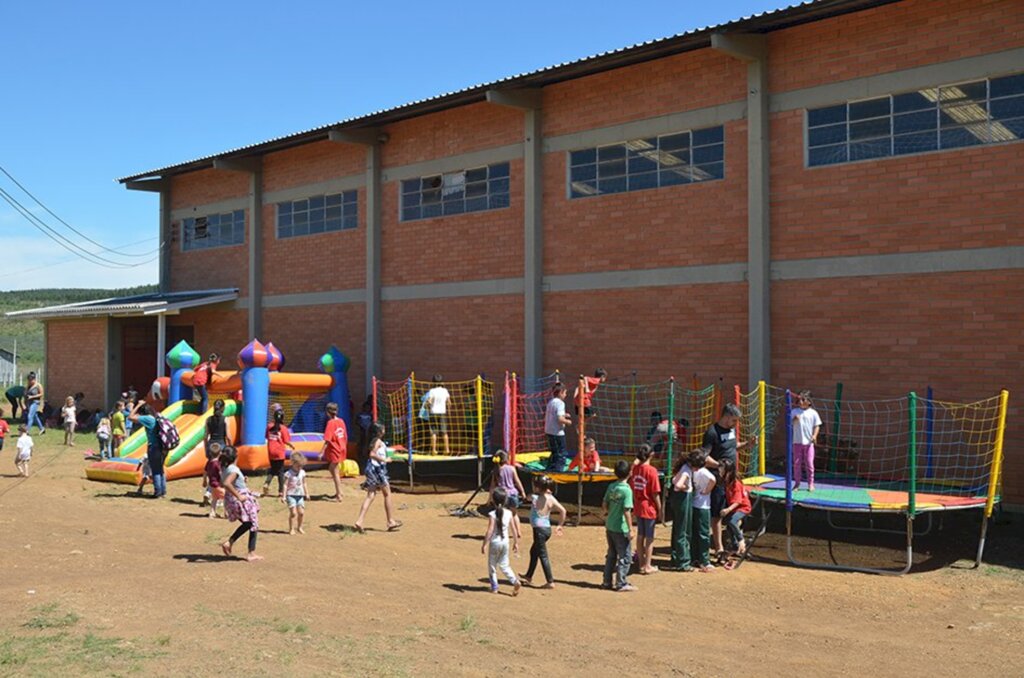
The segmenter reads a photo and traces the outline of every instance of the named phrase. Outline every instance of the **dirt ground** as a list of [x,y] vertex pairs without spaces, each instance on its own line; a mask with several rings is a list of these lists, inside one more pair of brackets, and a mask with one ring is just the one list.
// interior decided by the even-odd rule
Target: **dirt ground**
[[[636,594],[599,590],[605,542],[600,526],[570,527],[550,544],[558,587],[550,592],[526,588],[518,598],[487,593],[485,558],[479,554],[484,521],[448,515],[469,493],[396,495],[403,530],[385,533],[382,503],[373,505],[365,536],[350,531],[361,499],[356,480],[347,480],[344,503],[310,502],[306,536],[288,536],[286,511],[280,503],[263,499],[259,551],[267,559],[253,564],[221,556],[217,543],[233,529],[225,520],[209,520],[199,505],[200,480],[172,482],[167,501],[133,497],[128,487],[85,481],[80,448],[64,450],[52,432],[38,441],[30,480],[14,478],[13,437],[2,452],[0,493],[0,675],[119,675],[128,674],[206,676],[230,671],[236,675],[459,676],[548,674],[571,676],[650,675],[705,676],[802,674],[806,675],[993,676],[1024,675],[1019,646],[1024,636],[1024,520],[1019,516],[1000,516],[990,533],[987,563],[978,571],[963,569],[974,550],[979,522],[976,515],[950,516],[932,535],[919,539],[915,570],[906,577],[885,577],[801,569],[784,564],[785,546],[777,523],[756,547],[760,559],[732,572],[635,576]],[[853,533],[831,544],[836,558],[891,565],[900,557],[899,537]],[[815,516],[796,515],[804,531],[796,542],[802,558],[828,558],[828,543]],[[313,495],[326,495],[330,481],[324,472],[314,472],[310,482]],[[658,559],[666,558],[668,529],[658,528]],[[525,571],[529,554],[522,553],[512,567]]]

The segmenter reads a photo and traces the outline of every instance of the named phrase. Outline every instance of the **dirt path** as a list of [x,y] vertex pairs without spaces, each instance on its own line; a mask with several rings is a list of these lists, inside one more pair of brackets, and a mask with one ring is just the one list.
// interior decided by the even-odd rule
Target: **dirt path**
[[[485,559],[478,553],[485,524],[479,519],[449,517],[448,508],[462,503],[468,495],[397,496],[404,527],[399,533],[384,533],[383,507],[375,504],[367,524],[378,529],[361,536],[350,531],[360,496],[355,481],[346,481],[347,499],[341,506],[319,501],[310,503],[307,536],[288,536],[285,508],[264,499],[259,551],[267,560],[256,564],[223,559],[216,544],[232,529],[225,520],[209,520],[198,504],[199,480],[171,482],[167,501],[129,497],[127,487],[86,482],[78,451],[59,451],[49,433],[32,461],[37,473],[25,483],[13,477],[12,453],[5,449],[0,468],[0,611],[0,675],[93,674],[211,675],[225,669],[252,675],[523,675],[545,669],[553,675],[760,675],[799,672],[812,675],[1020,675],[1019,646],[1024,634],[1024,575],[1018,562],[971,571],[939,566],[898,578],[804,570],[753,561],[734,573],[690,574],[663,573],[634,579],[640,590],[633,595],[599,591],[605,542],[600,527],[573,528],[550,543],[558,588],[553,591],[525,590],[518,599],[487,594]],[[1005,560],[1021,552],[1020,520],[993,531],[993,549]],[[943,535],[967,556],[975,531]],[[769,534],[760,552],[770,560],[781,556],[782,540]],[[311,492],[326,495],[330,480],[322,472],[311,474]],[[801,548],[822,551],[820,540],[802,539]],[[524,571],[529,557],[525,552],[512,566]],[[667,529],[658,532],[659,550],[667,546]],[[863,556],[856,545],[845,544],[847,555]]]

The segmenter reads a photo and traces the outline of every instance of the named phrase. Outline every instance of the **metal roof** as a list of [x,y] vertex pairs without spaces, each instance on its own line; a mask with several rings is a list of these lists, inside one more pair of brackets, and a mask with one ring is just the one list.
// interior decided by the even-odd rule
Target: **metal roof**
[[759,13],[721,24],[699,28],[511,76],[370,113],[184,162],[118,178],[120,183],[181,173],[212,167],[214,160],[258,155],[326,139],[330,131],[388,124],[456,107],[485,101],[487,90],[541,87],[675,54],[709,47],[712,34],[721,32],[766,33],[798,25],[901,1],[897,0],[809,0],[799,3]]
[[154,293],[124,297],[109,298],[5,313],[5,318],[46,319],[116,316],[143,316],[173,313],[188,308],[232,301],[238,298],[239,292],[237,288],[220,288],[216,289],[161,293]]

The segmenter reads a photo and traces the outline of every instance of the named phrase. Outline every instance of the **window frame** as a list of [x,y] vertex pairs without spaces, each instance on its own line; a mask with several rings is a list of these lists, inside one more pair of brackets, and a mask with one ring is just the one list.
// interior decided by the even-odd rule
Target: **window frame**
[[[274,224],[275,240],[284,240],[357,230],[359,225],[358,196],[358,189],[350,189],[336,192],[320,194],[314,194],[299,198],[274,202]],[[308,232],[297,234],[281,235],[281,209],[282,205],[289,205],[289,212],[287,216],[293,217],[296,212],[295,205],[301,202],[307,203],[305,209],[297,211],[306,213],[307,217],[305,224]],[[324,210],[323,230],[312,232],[308,230],[311,222],[307,215],[317,209]],[[327,223],[335,219],[328,219],[326,213],[328,207],[337,207],[341,210],[340,214],[341,228],[327,229]],[[309,200],[323,199],[324,207],[314,208],[309,206]],[[328,198],[339,197],[338,205],[327,205]],[[346,205],[352,205],[354,214],[346,215],[345,211]],[[346,226],[346,218],[352,218],[352,225]],[[295,229],[294,219],[288,228]]]
[[[506,209],[511,208],[511,162],[506,160],[454,170],[404,178],[398,181],[399,198],[398,203],[398,224]],[[462,198],[445,200],[445,177],[460,177],[461,190]],[[487,189],[480,195],[468,195],[469,186],[482,186]],[[438,195],[438,200],[424,203],[424,195],[435,191]],[[471,201],[484,201],[486,206],[469,209],[467,204]],[[424,180],[436,180],[440,182],[436,187],[424,188]],[[485,173],[483,177],[469,181],[468,174],[481,171]],[[439,213],[425,215],[424,210],[425,205],[437,209]],[[418,182],[418,189],[406,192],[406,185],[411,182]],[[492,191],[492,185],[505,183],[505,191]],[[418,209],[418,216],[406,217],[407,209]],[[415,204],[407,204],[407,196],[417,196]],[[492,199],[499,203],[501,195],[505,197],[504,204],[492,205]],[[446,212],[446,203],[452,211]],[[498,174],[491,174],[497,170]]]
[[[179,223],[180,247],[180,253],[195,252],[232,247],[243,246],[246,242],[248,221],[246,209],[237,209],[226,212],[220,212],[191,216],[182,218]],[[233,242],[202,247],[186,247],[187,242],[192,243],[196,242],[194,235],[194,225],[197,220],[203,218],[207,219],[207,229],[211,228],[209,223],[210,217],[216,217],[218,221],[217,225],[218,229],[222,228],[222,218],[231,216],[232,231],[237,224],[240,215],[241,225],[241,238],[239,242]],[[192,237],[186,239],[186,226],[187,222],[192,222],[193,232]]]

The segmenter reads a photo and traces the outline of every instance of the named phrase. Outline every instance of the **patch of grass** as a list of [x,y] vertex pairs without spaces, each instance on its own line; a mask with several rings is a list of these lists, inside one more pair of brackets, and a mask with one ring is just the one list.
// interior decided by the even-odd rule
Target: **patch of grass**
[[61,614],[57,603],[50,603],[33,609],[37,614],[22,625],[27,628],[34,629],[66,628],[74,625],[80,620],[80,616],[73,612],[69,612]]
[[291,624],[287,623],[281,623],[276,626],[275,630],[279,633],[285,634],[290,632],[293,628]]
[[461,619],[459,626],[459,630],[464,632],[468,632],[473,630],[477,626],[475,619],[472,615],[466,615]]
[[307,633],[309,629],[307,625],[303,623],[300,623],[295,626],[294,631],[297,633]]
[[225,540],[222,534],[218,532],[208,532],[204,538],[204,543],[212,545],[219,545]]
[[158,646],[165,647],[170,645],[171,639],[170,635],[163,635],[165,636],[160,636],[156,638],[156,643]]

